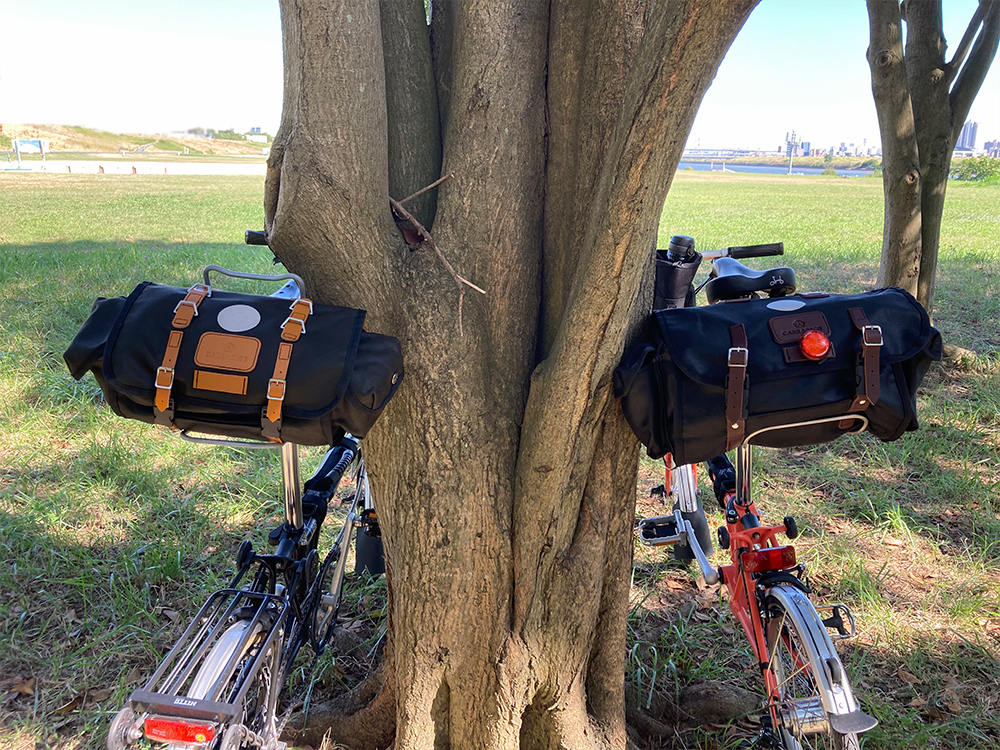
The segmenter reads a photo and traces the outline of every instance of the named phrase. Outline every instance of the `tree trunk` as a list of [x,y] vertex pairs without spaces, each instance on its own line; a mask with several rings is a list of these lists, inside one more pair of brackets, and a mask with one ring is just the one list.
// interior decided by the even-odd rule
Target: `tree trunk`
[[961,129],[997,50],[1000,33],[1000,0],[981,1],[951,62],[947,62],[940,0],[905,0],[902,7],[907,25],[905,55],[901,43],[900,6],[893,0],[867,0],[870,24],[869,62],[872,70],[872,87],[882,135],[885,202],[884,238],[878,284],[902,287],[915,294],[928,311],[932,310],[943,207],[951,159]]
[[871,70],[873,95],[878,115],[883,152],[884,222],[883,241],[878,279],[879,286],[898,286],[916,295],[921,256],[921,177],[913,109],[908,87],[903,52],[902,26],[898,3],[881,0],[867,0],[870,28],[868,59]]
[[[421,0],[369,3],[283,0],[286,101],[266,180],[266,224],[270,246],[287,266],[303,275],[314,298],[369,309],[368,328],[400,337],[407,367],[403,386],[365,443],[386,548],[390,597],[391,648],[384,677],[395,706],[395,748],[624,748],[624,656],[637,445],[611,396],[611,373],[649,303],[638,301],[662,205],[698,105],[725,52],[756,0],[688,0],[684,2],[489,0],[434,4],[430,43]],[[457,274],[487,291],[484,296],[454,279],[428,241],[411,251],[389,212],[394,200],[447,172],[453,174],[415,212]],[[373,747],[385,737],[351,735],[355,747]],[[368,691],[367,705],[385,706],[388,693]],[[400,72],[401,59],[412,60],[416,71]]]

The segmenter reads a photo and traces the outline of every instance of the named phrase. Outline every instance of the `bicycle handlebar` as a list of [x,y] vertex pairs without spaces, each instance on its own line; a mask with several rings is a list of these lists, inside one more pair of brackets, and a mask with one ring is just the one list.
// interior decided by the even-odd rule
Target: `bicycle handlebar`
[[756,257],[783,255],[783,243],[779,242],[748,246],[734,247],[728,248],[729,252],[729,257],[733,258]]
[[730,257],[735,259],[742,258],[772,256],[783,255],[783,243],[778,242],[776,243],[769,243],[747,246],[740,246],[730,247],[718,250],[710,250],[699,253],[703,259],[711,260],[723,257]]
[[347,469],[358,453],[358,442],[352,437],[345,436],[340,444],[330,449],[325,456],[322,464],[313,477],[304,484],[305,494],[313,493],[328,499],[335,491]]
[[263,231],[245,230],[245,244],[251,245],[268,246],[266,235]]

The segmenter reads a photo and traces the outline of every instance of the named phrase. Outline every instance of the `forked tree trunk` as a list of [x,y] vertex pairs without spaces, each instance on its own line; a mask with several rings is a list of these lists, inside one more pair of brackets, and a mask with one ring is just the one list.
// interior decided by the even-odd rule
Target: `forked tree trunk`
[[[434,5],[430,41],[419,0],[375,3],[283,0],[286,99],[266,178],[266,230],[275,255],[304,277],[314,298],[368,309],[368,328],[400,337],[407,369],[403,387],[365,443],[387,552],[391,645],[375,684],[365,686],[348,715],[322,714],[337,743],[372,748],[387,740],[385,716],[391,706],[396,748],[620,748],[626,745],[623,679],[637,445],[611,396],[611,373],[650,301],[639,294],[663,203],[698,105],[725,52],[757,0],[685,0],[672,3],[599,0],[474,0]],[[455,175],[407,206],[434,236],[417,247],[406,245],[389,204],[446,173]],[[457,274],[485,290],[485,296],[456,280],[433,248],[438,247]]]
[[[873,95],[879,119],[882,143],[885,204],[884,233],[878,284],[903,287],[915,295],[928,310],[932,309],[943,208],[952,155],[966,117],[996,54],[1000,29],[1000,0],[981,0],[951,61],[947,61],[940,0],[905,0],[901,6],[896,0],[867,0],[870,25],[869,63],[871,70]],[[902,41],[902,20],[907,24],[905,54]]]

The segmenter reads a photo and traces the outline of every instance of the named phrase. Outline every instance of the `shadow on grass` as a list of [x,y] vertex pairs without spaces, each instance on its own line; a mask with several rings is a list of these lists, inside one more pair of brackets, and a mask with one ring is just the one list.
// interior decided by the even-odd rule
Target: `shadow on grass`
[[81,747],[101,747],[108,722],[132,689],[141,686],[210,592],[227,585],[234,572],[235,553],[242,539],[250,537],[258,549],[265,548],[270,521],[264,527],[207,501],[210,488],[182,488],[176,467],[122,466],[128,451],[96,446],[61,465],[29,464],[4,472],[2,490],[7,499],[0,504],[0,591],[0,676],[36,680],[33,695],[7,696],[0,708],[4,733],[13,730],[34,734],[45,746],[85,737]]

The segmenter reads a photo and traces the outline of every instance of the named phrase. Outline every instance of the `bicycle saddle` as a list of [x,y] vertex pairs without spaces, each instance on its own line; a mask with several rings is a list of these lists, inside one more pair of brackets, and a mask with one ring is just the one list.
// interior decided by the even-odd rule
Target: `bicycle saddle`
[[779,267],[761,271],[754,270],[732,258],[724,257],[714,261],[713,265],[716,276],[708,281],[705,286],[706,298],[710,305],[719,301],[743,298],[758,292],[765,292],[772,297],[786,296],[794,293],[796,286],[794,269],[786,267]]

